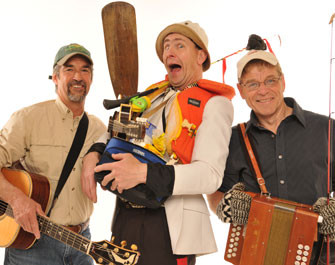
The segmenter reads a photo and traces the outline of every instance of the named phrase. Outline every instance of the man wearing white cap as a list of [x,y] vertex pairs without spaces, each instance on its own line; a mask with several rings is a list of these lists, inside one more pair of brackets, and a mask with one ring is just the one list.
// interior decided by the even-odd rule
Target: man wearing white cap
[[[208,209],[202,194],[212,193],[220,186],[226,158],[228,154],[228,145],[231,133],[230,125],[233,118],[233,108],[230,100],[234,95],[234,89],[224,84],[202,79],[202,75],[210,66],[207,35],[197,23],[186,21],[168,26],[159,35],[156,42],[156,53],[165,66],[167,73],[167,79],[154,85],[161,88],[160,92],[151,99],[151,107],[143,113],[155,128],[155,134],[164,137],[164,144],[165,148],[161,149],[153,143],[149,150],[156,150],[169,165],[163,165],[155,163],[142,164],[130,154],[113,154],[113,159],[120,161],[99,165],[94,171],[111,170],[111,174],[106,175],[101,184],[105,185],[113,179],[112,189],[116,189],[120,192],[130,189],[139,184],[143,184],[157,196],[167,198],[165,202],[157,209],[151,209],[132,204],[118,198],[112,228],[112,232],[117,240],[125,240],[129,243],[136,243],[141,254],[138,264],[143,265],[180,265],[195,264],[195,256],[212,253],[217,250],[210,222]],[[100,157],[97,152],[87,154],[87,158],[92,157],[91,165],[95,165]],[[91,194],[92,200],[96,200],[95,187],[87,188],[87,195]],[[84,182],[88,183],[92,176]]]
[[[10,248],[6,248],[4,265],[11,265],[23,264],[28,265],[94,264],[91,257],[71,247],[79,243],[74,240],[65,245],[66,239],[62,237],[62,230],[58,231],[57,235],[61,242],[47,235],[51,228],[40,230],[37,215],[45,216],[48,212],[52,221],[90,239],[89,219],[93,210],[93,204],[82,191],[80,177],[83,157],[89,148],[106,129],[103,123],[93,115],[87,115],[84,110],[85,99],[90,89],[93,72],[93,63],[89,50],[78,44],[70,44],[60,48],[56,55],[54,62],[52,79],[55,84],[57,99],[38,103],[15,112],[0,132],[0,168],[9,167],[19,161],[26,171],[47,177],[51,190],[45,190],[47,186],[39,184],[31,187],[32,191],[29,198],[19,187],[23,186],[18,179],[13,183],[14,176],[10,181],[0,172],[0,198],[11,206],[15,220],[24,230],[33,234],[37,239],[34,244],[28,245],[22,244],[29,236],[16,237]],[[65,184],[58,194],[57,198],[54,198],[60,179],[64,175]],[[41,209],[42,201],[49,204],[45,212]],[[77,157],[72,155],[74,149],[70,146],[76,146]],[[77,143],[74,139],[80,139],[82,144]],[[73,159],[73,164],[65,163]],[[33,198],[41,200],[37,203]],[[50,192],[50,202],[47,197]],[[4,239],[6,235],[0,235]]]
[[[272,52],[266,51],[266,43],[256,35],[250,35],[248,46],[249,52],[241,58],[237,65],[238,79],[237,86],[241,96],[252,110],[250,118],[245,127],[260,168],[267,189],[271,196],[305,204],[314,205],[314,210],[322,216],[324,220],[319,229],[320,234],[329,234],[331,241],[335,240],[335,205],[333,200],[328,207],[324,199],[318,199],[327,196],[328,117],[304,110],[297,103],[293,98],[284,98],[285,83],[284,76],[277,58]],[[229,152],[222,184],[219,191],[208,196],[209,205],[212,211],[216,212],[222,221],[243,224],[247,223],[251,200],[237,187],[241,187],[240,182],[244,184],[245,190],[257,193],[261,192],[256,176],[247,156],[243,141],[238,126],[234,126],[232,130]],[[322,238],[314,245],[310,264],[326,264],[326,244],[322,245]],[[332,242],[331,253],[331,264],[334,264],[334,247]],[[334,159],[334,150],[331,150],[332,161]]]

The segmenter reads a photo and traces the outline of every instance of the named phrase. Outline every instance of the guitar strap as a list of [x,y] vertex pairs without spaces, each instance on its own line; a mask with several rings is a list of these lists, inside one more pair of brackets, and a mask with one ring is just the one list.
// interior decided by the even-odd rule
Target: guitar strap
[[62,170],[60,178],[58,182],[53,200],[50,208],[48,212],[47,216],[50,217],[51,210],[53,209],[56,199],[57,200],[60,193],[67,180],[69,175],[72,170],[75,163],[76,162],[84,143],[86,136],[88,128],[88,122],[89,124],[88,118],[86,113],[84,111],[84,114],[82,118],[79,123],[76,133],[69,152]]
[[247,151],[248,157],[250,161],[253,168],[254,172],[256,176],[257,181],[261,190],[262,194],[269,194],[269,193],[266,188],[264,179],[262,176],[257,160],[252,148],[248,135],[246,132],[245,124],[244,123],[240,123],[239,126],[242,138],[244,141],[245,147]]

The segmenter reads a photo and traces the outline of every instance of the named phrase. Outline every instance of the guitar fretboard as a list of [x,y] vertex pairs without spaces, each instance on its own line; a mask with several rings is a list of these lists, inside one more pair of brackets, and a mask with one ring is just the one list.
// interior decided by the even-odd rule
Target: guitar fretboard
[[[40,231],[41,232],[49,236],[70,246],[78,250],[87,254],[89,253],[89,249],[92,243],[90,240],[65,228],[64,227],[53,222],[49,219],[45,217],[41,216],[37,216],[38,221],[39,225]],[[6,202],[0,200],[0,215],[5,214],[13,218],[14,217],[12,209]]]
[[38,216],[38,220],[40,229],[41,232],[47,235],[68,245],[76,249],[85,253],[86,253],[90,252],[88,250],[91,244],[90,240],[63,227],[55,223],[44,217],[40,216]]

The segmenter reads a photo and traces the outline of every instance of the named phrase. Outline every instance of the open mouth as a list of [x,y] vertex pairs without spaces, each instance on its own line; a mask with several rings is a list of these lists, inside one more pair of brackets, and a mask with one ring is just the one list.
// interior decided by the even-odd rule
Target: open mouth
[[80,90],[82,89],[86,90],[86,83],[82,81],[75,81],[71,82],[68,86],[69,89],[71,87],[76,90]]
[[272,96],[271,98],[261,99],[255,100],[260,103],[264,103],[271,102],[273,100]]
[[169,68],[171,72],[173,72],[177,71],[181,69],[181,66],[177,64],[172,64],[168,66],[170,67]]

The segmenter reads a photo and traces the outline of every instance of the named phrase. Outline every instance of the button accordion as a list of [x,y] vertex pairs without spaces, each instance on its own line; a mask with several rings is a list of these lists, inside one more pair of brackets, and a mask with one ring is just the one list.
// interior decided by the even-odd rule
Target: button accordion
[[317,230],[318,222],[322,222],[322,217],[312,211],[312,206],[306,205],[258,194],[252,194],[252,201],[248,219],[248,224],[244,226],[242,225],[231,224],[229,230],[224,259],[233,264],[242,265],[309,265],[310,261],[313,244],[317,239]]

